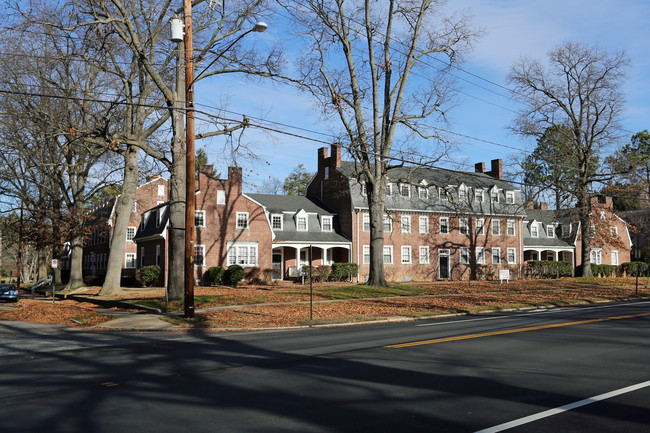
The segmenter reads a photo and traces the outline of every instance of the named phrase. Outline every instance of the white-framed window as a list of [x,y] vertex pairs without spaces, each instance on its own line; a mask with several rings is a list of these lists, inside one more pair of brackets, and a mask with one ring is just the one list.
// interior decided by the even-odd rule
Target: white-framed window
[[141,247],[140,250],[140,267],[143,267],[144,265],[145,248],[143,247]]
[[367,196],[367,186],[365,182],[364,182],[362,183],[361,184],[361,192],[362,194]]
[[598,265],[602,264],[602,252],[601,248],[593,248],[590,253],[590,262],[594,264],[598,264]]
[[427,246],[420,246],[419,249],[419,263],[422,264],[428,264],[430,263],[429,252],[429,247]]
[[606,221],[606,216],[605,211],[600,211],[600,219],[604,221],[605,219]]
[[138,205],[137,200],[134,200],[133,203],[131,211],[133,213],[137,213],[137,207],[138,209],[137,203]]
[[402,215],[401,218],[401,233],[411,233],[411,216],[409,215]]
[[392,183],[388,183],[386,186],[386,195],[389,196],[393,195],[394,189],[394,188]]
[[383,217],[383,230],[385,233],[389,233],[393,231],[392,226],[392,219],[389,215],[385,214]]
[[131,269],[136,268],[136,254],[134,253],[126,253],[125,256],[125,268]]
[[197,266],[204,266],[205,264],[205,246],[203,245],[195,245],[194,248],[194,265]]
[[206,226],[205,221],[205,211],[203,210],[195,210],[195,216],[194,214],[195,222],[195,226],[198,227],[204,227]]
[[467,235],[469,232],[469,222],[468,218],[464,217],[460,217],[459,220],[459,233],[462,235]]
[[481,189],[475,189],[474,192],[474,200],[478,202],[483,202],[484,200],[484,191]]
[[271,217],[272,229],[275,230],[283,230],[283,215],[281,214],[272,214]]
[[239,229],[247,229],[249,226],[249,213],[247,212],[236,212],[236,228]]
[[418,195],[419,199],[426,200],[428,199],[428,192],[429,192],[427,187],[418,187]]
[[440,234],[449,234],[449,218],[447,217],[440,217],[439,221],[440,227]]
[[469,264],[469,247],[461,247],[459,248],[460,258],[460,264]]
[[307,217],[306,215],[300,215],[296,216],[296,227],[297,231],[307,231],[308,228]]
[[612,250],[611,253],[611,265],[619,265],[619,255],[617,250]]
[[477,218],[476,221],[476,235],[484,235],[485,233],[485,219],[481,218]]
[[362,217],[363,223],[363,228],[362,228],[364,232],[369,232],[370,230],[370,216],[368,213],[364,213]]
[[506,194],[506,203],[509,204],[514,204],[515,202],[515,192],[513,191],[507,191]]
[[479,264],[485,264],[485,248],[483,247],[476,247],[476,263]]
[[156,254],[155,259],[155,264],[158,266],[162,265],[161,264],[161,247],[160,245],[156,245],[155,254]]
[[463,185],[461,185],[458,190],[458,193],[459,201],[465,201],[467,197],[467,187],[466,187]]
[[131,241],[132,242],[135,236],[136,232],[136,227],[130,226],[128,228],[127,226],[126,239],[127,241]]
[[333,231],[333,217],[331,216],[322,216],[321,219],[321,227],[322,231],[329,232]]
[[236,264],[245,267],[258,266],[258,245],[255,243],[248,243],[228,242],[227,261],[229,266]]
[[562,236],[565,237],[569,236],[571,231],[571,226],[572,225],[564,223],[566,224],[562,224]]
[[548,224],[546,228],[548,238],[554,238],[555,236],[555,226],[552,224]]
[[500,231],[500,220],[498,219],[492,219],[491,224],[492,230],[492,235],[497,236],[501,234]]
[[507,260],[508,264],[516,264],[516,248],[507,248]]
[[589,231],[589,235],[592,237],[595,236],[596,232],[596,226],[594,225],[590,225]]
[[158,184],[157,189],[158,196],[164,196],[165,194],[165,186],[163,185],[159,185]]
[[538,227],[537,223],[532,223],[531,226],[531,237],[537,238],[538,236]]
[[501,249],[498,247],[494,247],[491,249],[492,255],[492,264],[499,265],[497,264],[501,264]]
[[420,216],[419,219],[419,233],[422,234],[428,234],[429,232],[429,217],[427,216]]
[[411,246],[402,246],[401,249],[401,263],[404,264],[411,264],[412,262],[411,251],[412,253]]
[[507,220],[507,235],[510,236],[515,236],[516,232],[516,225],[515,220]]
[[500,196],[499,191],[497,188],[493,188],[491,192],[491,201],[494,203],[499,203]]
[[618,228],[615,226],[610,226],[610,236],[614,238],[618,236]]
[[403,197],[410,198],[410,185],[408,184],[400,184],[400,195]]
[[384,246],[383,249],[383,258],[384,264],[393,264],[393,247],[391,246]]
[[226,203],[226,197],[225,190],[217,190],[216,200],[216,204],[219,205],[225,205]]
[[370,264],[370,246],[368,245],[363,245],[363,264]]

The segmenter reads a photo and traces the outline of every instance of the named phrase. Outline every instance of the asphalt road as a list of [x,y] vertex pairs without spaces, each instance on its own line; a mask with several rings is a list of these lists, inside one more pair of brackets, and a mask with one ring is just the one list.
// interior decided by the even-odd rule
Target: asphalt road
[[207,334],[149,333],[101,333],[0,321],[0,432],[473,432],[477,431],[546,432],[650,432],[650,301],[643,301],[548,310],[379,325],[255,333]]

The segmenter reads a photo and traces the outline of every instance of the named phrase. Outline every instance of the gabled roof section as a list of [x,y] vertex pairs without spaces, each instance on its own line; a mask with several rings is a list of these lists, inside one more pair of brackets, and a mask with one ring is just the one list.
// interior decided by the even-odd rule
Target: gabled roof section
[[[134,237],[134,241],[142,240],[155,237],[164,237],[165,232],[169,216],[169,211],[168,201],[150,209],[143,213],[143,219],[144,225],[140,224],[137,229],[136,233]],[[144,214],[149,214],[145,219]]]

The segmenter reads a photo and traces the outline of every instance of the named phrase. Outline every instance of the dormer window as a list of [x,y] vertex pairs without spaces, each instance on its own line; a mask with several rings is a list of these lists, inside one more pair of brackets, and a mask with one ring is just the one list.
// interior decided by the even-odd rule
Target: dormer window
[[400,195],[403,197],[409,198],[410,196],[410,185],[408,184],[400,184]]
[[460,201],[462,201],[466,200],[467,196],[467,188],[464,184],[460,186],[458,190],[458,196]]
[[361,183],[361,191],[363,195],[367,195],[367,187],[365,182],[363,183]]
[[562,224],[562,236],[565,237],[569,236],[569,235],[571,231],[571,225],[569,224]]
[[555,229],[554,225],[550,224],[548,224],[547,227],[547,237],[552,238],[556,237],[555,236]]
[[271,217],[272,229],[275,230],[283,230],[283,216],[280,214],[272,214]]
[[303,216],[297,216],[296,219],[296,227],[298,231],[307,231],[307,216],[305,215]]
[[484,200],[484,193],[482,189],[475,189],[474,194],[474,200],[477,202],[483,202]]
[[538,227],[537,223],[533,222],[531,226],[531,237],[537,238],[539,236],[538,231]]
[[515,195],[514,191],[507,191],[506,194],[506,203],[509,204],[514,204],[515,202]]
[[332,216],[322,216],[321,219],[321,227],[322,231],[329,232],[333,231],[333,223]]
[[491,201],[494,203],[499,203],[499,191],[496,187],[492,189],[491,194]]
[[424,200],[428,199],[428,188],[426,187],[418,187],[418,195],[419,199]]
[[393,195],[393,184],[389,183],[386,186],[386,196],[390,196]]

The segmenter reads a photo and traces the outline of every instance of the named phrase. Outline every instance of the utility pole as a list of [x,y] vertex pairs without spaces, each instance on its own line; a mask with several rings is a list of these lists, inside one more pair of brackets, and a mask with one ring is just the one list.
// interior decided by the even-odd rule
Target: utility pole
[[184,14],[185,36],[184,40],[185,56],[186,136],[186,196],[185,229],[184,306],[184,317],[189,318],[194,317],[194,232],[195,210],[195,126],[194,118],[193,61],[192,16],[192,0],[184,0]]

